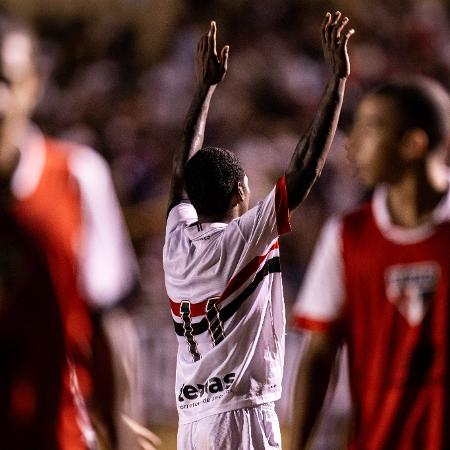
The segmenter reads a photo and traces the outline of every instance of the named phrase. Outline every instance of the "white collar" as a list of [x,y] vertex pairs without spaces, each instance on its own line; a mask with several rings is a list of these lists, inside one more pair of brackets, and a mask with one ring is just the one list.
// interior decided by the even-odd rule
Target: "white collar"
[[408,228],[402,227],[393,223],[388,209],[387,188],[385,185],[378,186],[374,193],[372,203],[372,209],[375,220],[381,232],[387,239],[400,244],[411,244],[419,242],[430,236],[434,231],[436,225],[450,219],[450,188],[445,196],[439,203],[433,211],[429,221],[414,228]]
[[192,241],[196,241],[205,240],[209,236],[214,233],[220,231],[225,228],[228,224],[219,222],[209,223],[204,223],[194,222],[186,227],[186,232],[188,236]]
[[22,200],[32,195],[36,189],[38,185],[44,168],[46,156],[45,147],[45,141],[42,133],[36,126],[30,126],[19,146],[20,156],[18,165],[14,172],[11,182],[11,189],[14,195],[17,199]]

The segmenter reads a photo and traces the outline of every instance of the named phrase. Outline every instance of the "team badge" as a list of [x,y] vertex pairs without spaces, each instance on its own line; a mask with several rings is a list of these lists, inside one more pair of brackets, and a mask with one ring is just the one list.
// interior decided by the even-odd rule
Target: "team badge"
[[401,265],[395,265],[388,268],[385,273],[386,293],[388,299],[398,310],[411,326],[418,325],[423,319],[433,300],[440,275],[440,268],[438,264],[434,262],[422,262],[418,263]]

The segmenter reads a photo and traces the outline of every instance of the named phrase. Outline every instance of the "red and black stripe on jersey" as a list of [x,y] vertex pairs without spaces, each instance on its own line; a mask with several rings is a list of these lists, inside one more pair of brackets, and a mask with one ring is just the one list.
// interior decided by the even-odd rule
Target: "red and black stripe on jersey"
[[[248,299],[265,277],[271,273],[281,272],[280,260],[279,256],[274,256],[266,261],[266,262],[256,274],[252,282],[231,302],[219,310],[218,314],[221,322],[224,323],[229,319],[237,312],[244,302]],[[193,336],[198,335],[208,331],[209,327],[208,318],[204,317],[200,322],[191,324]],[[179,323],[173,320],[176,334],[179,336],[185,336],[184,323]],[[202,313],[206,315],[206,310]],[[222,297],[219,298],[223,301]]]

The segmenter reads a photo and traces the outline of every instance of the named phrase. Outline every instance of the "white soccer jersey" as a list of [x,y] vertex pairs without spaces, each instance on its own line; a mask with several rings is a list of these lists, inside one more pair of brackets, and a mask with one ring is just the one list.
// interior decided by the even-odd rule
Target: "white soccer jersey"
[[176,384],[176,399],[181,424],[188,423],[210,415],[273,401],[280,398],[284,353],[285,315],[279,257],[278,235],[290,230],[285,181],[284,176],[267,197],[243,215],[229,223],[199,223],[194,207],[188,203],[180,203],[170,211],[167,222],[164,261],[166,288],[170,299],[172,315],[179,344]]

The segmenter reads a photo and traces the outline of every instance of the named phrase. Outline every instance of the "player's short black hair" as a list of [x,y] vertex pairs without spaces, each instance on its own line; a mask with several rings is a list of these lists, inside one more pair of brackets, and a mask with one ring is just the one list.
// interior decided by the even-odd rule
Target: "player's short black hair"
[[199,215],[220,217],[228,211],[233,193],[236,191],[238,182],[243,182],[245,173],[237,156],[228,150],[222,148],[212,147],[205,147],[196,153],[193,157],[188,160],[185,170],[185,188],[190,200]]
[[440,147],[448,139],[450,124],[449,116],[450,112],[449,96],[445,89],[436,81],[430,78],[423,76],[415,76],[397,80],[393,80],[374,89],[370,94],[385,96],[394,100],[398,105],[400,116],[400,125],[404,131],[414,128],[419,128],[427,133],[429,141],[429,150],[434,150]]

